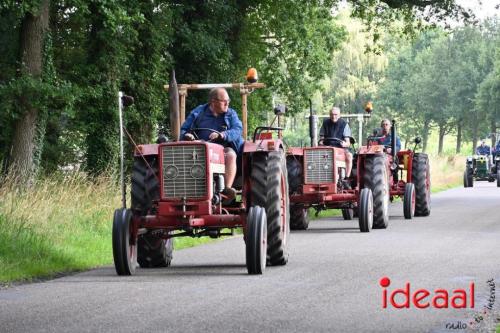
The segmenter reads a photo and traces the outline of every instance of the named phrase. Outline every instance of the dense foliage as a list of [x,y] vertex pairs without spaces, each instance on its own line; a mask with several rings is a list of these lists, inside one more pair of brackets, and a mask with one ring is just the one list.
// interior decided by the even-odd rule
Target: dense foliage
[[[21,167],[24,171],[20,176],[33,179],[38,170],[48,173],[68,165],[80,165],[91,174],[98,174],[116,161],[117,145],[117,92],[121,90],[135,97],[135,105],[127,110],[126,126],[138,142],[151,142],[156,136],[158,128],[165,127],[168,134],[167,94],[162,87],[168,80],[168,73],[175,68],[178,83],[241,82],[247,67],[258,67],[262,80],[270,89],[256,92],[250,100],[249,128],[263,122],[274,99],[286,102],[293,115],[307,106],[309,95],[325,89],[322,79],[330,73],[347,74],[335,54],[352,31],[338,23],[336,10],[339,0],[203,0],[136,0],[132,1],[114,0],[33,0],[27,1],[11,0],[0,3],[0,124],[0,159],[3,173]],[[403,20],[398,30],[409,33],[419,27],[418,18],[441,20],[454,16],[466,21],[472,18],[453,1],[350,0],[354,14],[374,30],[370,37],[377,44],[382,35],[382,27],[396,18]],[[369,77],[360,81],[352,75],[346,76],[347,82],[356,86],[356,94],[341,97],[345,105],[354,105],[376,91],[386,59],[362,54],[367,45],[355,45],[359,58],[370,63],[368,67],[359,68],[356,75]],[[476,108],[490,108],[488,96],[498,92],[496,76],[486,70],[478,78],[478,92],[485,98],[473,102]],[[206,100],[206,93],[193,91],[188,99],[188,109]],[[340,88],[344,80],[333,79],[328,95],[333,101],[340,97],[331,90]],[[238,92],[231,92],[235,109],[239,109]],[[348,102],[352,96],[356,103]]]

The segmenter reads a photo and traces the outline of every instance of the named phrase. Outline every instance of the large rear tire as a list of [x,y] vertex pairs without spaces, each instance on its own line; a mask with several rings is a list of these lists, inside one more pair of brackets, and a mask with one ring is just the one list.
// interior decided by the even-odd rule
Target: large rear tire
[[497,167],[497,175],[496,179],[497,183],[497,187],[500,187],[500,170],[498,166]]
[[373,225],[373,199],[371,190],[367,188],[363,188],[360,193],[359,206],[359,224],[360,232],[368,232],[372,229]]
[[173,240],[172,238],[165,240],[155,235],[149,233],[138,236],[138,255],[137,260],[141,268],[151,268],[166,267],[170,266],[172,258],[173,248]]
[[403,205],[404,215],[405,219],[412,219],[415,213],[416,200],[415,193],[415,187],[413,183],[407,183],[405,186],[405,190],[403,200]]
[[267,237],[266,214],[264,208],[257,206],[251,206],[247,215],[246,234],[246,265],[249,274],[261,274],[264,272],[266,265]]
[[387,228],[389,221],[389,181],[386,156],[384,155],[366,155],[365,161],[364,187],[371,189],[373,200],[373,228],[382,229]]
[[267,257],[269,265],[285,265],[288,260],[288,244],[290,225],[288,193],[288,185],[286,163],[284,152],[280,151],[279,152],[259,153],[254,153],[252,157],[251,190],[252,205],[257,205],[265,208],[267,219]]
[[304,205],[298,204],[291,204],[290,207],[290,229],[293,230],[306,230],[308,227],[310,219],[309,218],[308,209],[303,206]]
[[415,186],[415,195],[416,199],[415,212],[415,216],[429,216],[431,208],[431,198],[430,196],[431,192],[430,169],[429,160],[427,154],[420,153],[416,153],[413,158],[412,167],[412,180]]
[[303,183],[303,166],[296,156],[290,155],[286,157],[286,164],[288,179],[288,187],[290,195],[294,194],[299,193],[300,188]]
[[343,219],[346,220],[352,220],[354,216],[354,210],[351,208],[343,208],[342,210],[341,208]]
[[137,240],[131,239],[131,234],[133,234],[132,226],[131,222],[132,218],[132,213],[129,209],[125,209],[116,209],[114,213],[112,232],[112,243],[115,268],[118,275],[134,275],[137,264]]
[[[160,191],[158,179],[158,163],[156,157],[136,157],[133,165],[131,191],[131,207],[134,213],[139,216],[143,216],[155,213],[152,211],[153,201],[158,200],[160,195]],[[137,260],[141,268],[150,268],[169,267],[172,259],[173,245],[173,239],[166,240],[150,233],[138,236],[137,250],[138,254]]]

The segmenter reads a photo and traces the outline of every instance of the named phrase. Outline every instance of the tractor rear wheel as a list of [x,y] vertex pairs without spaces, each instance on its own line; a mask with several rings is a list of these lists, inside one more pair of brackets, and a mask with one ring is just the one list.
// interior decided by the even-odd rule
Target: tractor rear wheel
[[[134,213],[139,216],[143,216],[154,213],[152,210],[153,201],[158,200],[160,195],[160,191],[158,177],[158,163],[156,157],[136,157],[134,161],[132,173],[131,196],[131,208]],[[172,260],[173,244],[173,239],[166,240],[152,234],[143,234],[138,237],[137,251],[138,255],[137,260],[141,268],[145,268],[168,267]]]
[[247,215],[246,234],[245,238],[246,242],[246,263],[248,274],[261,274],[264,272],[266,265],[267,239],[267,235],[266,216],[265,209],[259,206],[251,206]]
[[497,167],[497,178],[496,176],[497,183],[497,187],[500,187],[500,170],[498,166]]
[[[382,229],[387,228],[389,221],[389,181],[386,156],[384,155],[367,155],[365,159],[365,163],[364,186],[372,190],[373,202],[373,228]],[[359,213],[361,214],[361,209]]]
[[415,186],[416,201],[415,212],[415,216],[430,216],[430,207],[431,201],[430,194],[430,171],[429,160],[427,154],[420,153],[416,153],[413,158],[412,165],[412,179]]
[[308,209],[303,206],[304,205],[298,204],[291,204],[290,207],[290,229],[293,230],[305,230],[307,229],[309,224],[309,220]]
[[137,260],[141,268],[151,268],[166,267],[170,266],[172,258],[173,246],[173,239],[171,238],[167,240],[161,238],[155,235],[149,233],[138,236],[138,255]]
[[354,216],[354,210],[351,208],[343,208],[342,211],[342,215],[344,220],[352,220]]
[[371,190],[368,188],[363,188],[360,193],[359,204],[359,227],[361,232],[368,232],[372,229],[373,225],[373,198]]
[[415,199],[416,201],[415,194],[415,187],[413,183],[407,183],[405,186],[405,190],[403,199],[403,203],[404,215],[405,219],[412,219],[415,213]]
[[291,195],[299,192],[300,187],[303,181],[303,167],[302,163],[298,160],[296,156],[290,155],[286,157],[286,165],[288,177],[288,184],[289,194]]
[[267,258],[270,265],[285,265],[288,260],[288,241],[290,226],[287,173],[285,156],[283,151],[278,152],[260,153],[254,153],[252,157],[251,186],[251,191],[252,205],[257,205],[265,208],[267,219]]
[[112,232],[112,243],[115,268],[118,275],[134,275],[137,263],[137,239],[131,239],[131,234],[135,234],[132,229],[133,227],[131,223],[132,217],[132,213],[130,209],[116,209],[114,213]]

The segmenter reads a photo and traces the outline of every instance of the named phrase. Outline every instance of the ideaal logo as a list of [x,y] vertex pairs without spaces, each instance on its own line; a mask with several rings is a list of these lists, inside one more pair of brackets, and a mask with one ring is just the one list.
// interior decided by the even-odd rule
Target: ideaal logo
[[382,277],[379,282],[382,288],[382,306],[385,310],[390,305],[397,309],[410,308],[412,304],[415,308],[423,309],[431,307],[437,309],[445,309],[451,307],[456,309],[463,308],[474,308],[474,303],[475,299],[474,290],[475,286],[473,282],[470,283],[468,290],[464,289],[455,289],[451,291],[443,289],[435,289],[433,292],[423,288],[413,291],[410,282],[406,282],[404,288],[390,290],[386,289],[391,285],[391,280],[387,277]]

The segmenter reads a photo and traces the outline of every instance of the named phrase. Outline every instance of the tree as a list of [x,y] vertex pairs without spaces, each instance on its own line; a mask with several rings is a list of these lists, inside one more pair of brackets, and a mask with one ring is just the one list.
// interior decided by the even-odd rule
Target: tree
[[[39,136],[45,132],[44,121],[40,122],[40,115],[41,109],[33,104],[25,94],[19,97],[19,105],[22,111],[14,126],[12,145],[12,158],[8,173],[11,177],[19,179],[21,183],[29,184],[33,182],[36,172],[34,159],[37,151],[41,150],[40,143],[44,140]],[[39,83],[43,73],[44,52],[44,45],[49,25],[49,0],[42,0],[39,5],[26,10],[22,19],[20,30],[19,69],[20,78],[26,85]]]

